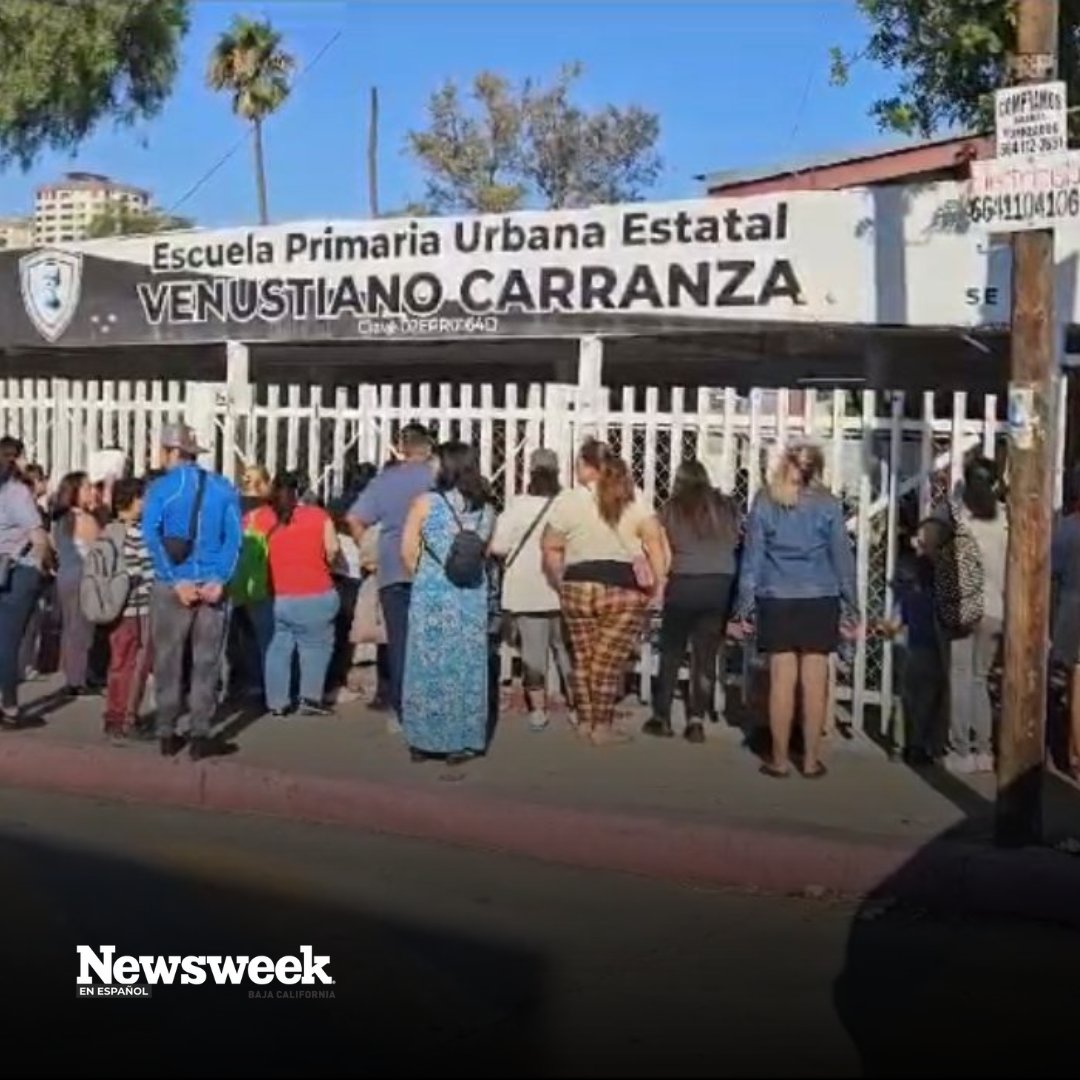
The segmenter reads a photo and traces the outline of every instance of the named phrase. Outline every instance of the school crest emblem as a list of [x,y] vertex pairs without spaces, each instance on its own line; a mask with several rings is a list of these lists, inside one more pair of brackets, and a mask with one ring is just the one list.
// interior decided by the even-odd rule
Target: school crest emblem
[[21,291],[26,312],[41,336],[51,342],[56,341],[69,326],[77,308],[81,292],[82,256],[74,253],[46,249],[23,256],[19,263]]

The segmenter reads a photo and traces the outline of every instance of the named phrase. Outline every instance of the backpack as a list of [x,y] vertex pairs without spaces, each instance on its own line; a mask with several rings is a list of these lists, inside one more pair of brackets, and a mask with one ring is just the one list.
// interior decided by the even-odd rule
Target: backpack
[[115,622],[122,615],[132,588],[132,577],[127,568],[123,550],[126,531],[124,524],[114,522],[107,526],[103,535],[92,545],[85,558],[79,589],[80,607],[85,617],[94,624],[105,625]]
[[960,639],[971,633],[984,616],[984,595],[985,575],[981,552],[977,540],[967,525],[961,521],[950,503],[948,523],[951,533],[939,546],[934,556],[933,598],[936,617],[943,630],[953,639]]
[[459,588],[477,589],[484,584],[487,559],[487,543],[475,529],[467,527],[456,510],[443,493],[439,494],[451,512],[457,525],[457,529],[443,564],[443,569],[449,582]]

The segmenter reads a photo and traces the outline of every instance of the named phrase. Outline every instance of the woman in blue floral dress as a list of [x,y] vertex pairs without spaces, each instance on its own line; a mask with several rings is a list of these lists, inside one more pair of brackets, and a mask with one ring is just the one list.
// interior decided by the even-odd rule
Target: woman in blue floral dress
[[463,529],[476,533],[486,549],[494,528],[495,513],[489,504],[473,447],[452,441],[439,449],[439,474],[434,491],[415,500],[403,530],[402,551],[405,566],[415,568],[411,594],[402,704],[402,725],[414,762],[444,756],[449,764],[458,764],[486,751],[489,715],[488,622],[489,616],[486,560],[476,584],[456,585],[447,576],[446,562],[456,535]]

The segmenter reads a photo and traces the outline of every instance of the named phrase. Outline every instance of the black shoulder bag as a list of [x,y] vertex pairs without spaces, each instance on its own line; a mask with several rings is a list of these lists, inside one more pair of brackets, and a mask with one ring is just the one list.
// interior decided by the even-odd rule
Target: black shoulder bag
[[509,570],[519,556],[540,523],[548,512],[556,496],[550,496],[534,519],[519,542],[504,562],[504,571]]
[[179,566],[190,558],[194,549],[200,515],[204,499],[207,480],[207,472],[199,468],[197,485],[188,525],[186,537],[163,537],[162,542],[165,553],[174,566]]
[[0,592],[10,589],[15,567],[20,559],[25,557],[32,549],[33,544],[27,543],[24,548],[15,555],[5,554],[0,556]]

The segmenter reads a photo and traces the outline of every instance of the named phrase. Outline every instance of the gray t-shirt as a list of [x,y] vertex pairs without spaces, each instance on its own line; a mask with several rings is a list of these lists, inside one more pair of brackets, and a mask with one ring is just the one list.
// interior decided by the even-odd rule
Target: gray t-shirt
[[379,588],[411,581],[402,561],[401,546],[404,524],[410,507],[415,498],[431,489],[435,480],[431,463],[403,462],[385,468],[364,490],[351,509],[350,515],[368,526],[380,526],[377,561]]
[[672,552],[671,575],[734,575],[736,570],[735,546],[738,534],[738,523],[734,511],[721,504],[718,508],[718,516],[727,513],[730,532],[708,530],[704,536],[698,534],[694,527],[672,511],[670,505],[661,512],[660,519],[665,529]]
[[33,530],[42,527],[41,516],[28,487],[18,479],[12,478],[0,486],[0,555],[12,556],[30,565],[37,564],[28,550]]

